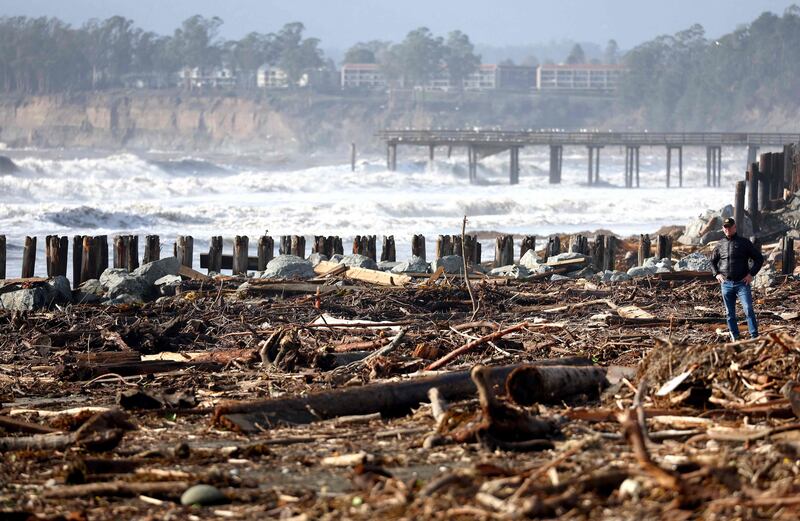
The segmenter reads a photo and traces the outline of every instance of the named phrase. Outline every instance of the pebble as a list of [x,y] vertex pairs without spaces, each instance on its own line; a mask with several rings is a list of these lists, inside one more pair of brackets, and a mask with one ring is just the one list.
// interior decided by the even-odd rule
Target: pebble
[[204,484],[200,484],[191,487],[184,492],[181,497],[181,505],[199,505],[203,506],[210,505],[217,505],[227,503],[228,499],[219,489],[213,486]]

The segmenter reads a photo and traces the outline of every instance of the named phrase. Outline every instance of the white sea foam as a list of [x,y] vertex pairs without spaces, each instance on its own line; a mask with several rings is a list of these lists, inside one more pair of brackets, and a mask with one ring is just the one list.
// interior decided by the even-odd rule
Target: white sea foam
[[[494,230],[538,235],[604,228],[623,234],[650,232],[665,224],[682,224],[707,208],[717,208],[732,201],[734,181],[741,179],[745,164],[745,150],[724,150],[722,188],[707,188],[704,150],[687,150],[684,155],[684,188],[665,189],[665,157],[661,149],[642,149],[640,189],[623,189],[624,149],[604,148],[599,186],[586,187],[586,150],[565,148],[562,184],[549,185],[547,150],[522,150],[520,184],[508,185],[508,153],[483,159],[479,167],[479,184],[469,185],[464,153],[430,164],[402,148],[399,172],[388,172],[378,156],[365,158],[352,173],[349,164],[283,169],[238,165],[235,157],[212,161],[196,157],[141,157],[131,154],[57,159],[38,151],[18,151],[12,156],[22,171],[0,177],[0,233],[7,234],[9,246],[20,244],[25,235],[69,234],[159,234],[166,246],[179,234],[195,235],[197,256],[210,236],[307,234],[341,235],[345,240],[357,234],[395,234],[400,258],[408,255],[412,233],[426,234],[432,247],[436,234],[458,232],[463,215],[468,215],[471,230]],[[9,274],[19,271],[19,248],[9,248]],[[491,256],[492,244],[484,244],[486,256]],[[44,272],[44,262],[39,260],[37,272]],[[673,186],[677,184],[677,172],[673,172]]]

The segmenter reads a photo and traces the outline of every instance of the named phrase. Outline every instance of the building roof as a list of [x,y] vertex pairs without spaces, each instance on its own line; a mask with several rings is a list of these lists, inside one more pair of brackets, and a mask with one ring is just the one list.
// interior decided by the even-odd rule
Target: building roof
[[541,69],[562,70],[623,70],[627,68],[624,65],[618,64],[543,64],[539,66]]

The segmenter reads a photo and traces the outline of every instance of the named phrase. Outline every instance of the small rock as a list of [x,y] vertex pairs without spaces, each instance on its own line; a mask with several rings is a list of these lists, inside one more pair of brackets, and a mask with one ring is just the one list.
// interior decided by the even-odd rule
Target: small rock
[[158,260],[145,264],[135,269],[131,275],[141,277],[147,286],[153,286],[157,280],[168,275],[178,275],[180,264],[178,258],[173,256],[169,256]]
[[74,300],[77,303],[86,303],[86,304],[99,302],[105,296],[105,290],[101,282],[97,279],[90,279],[85,281],[80,285]]
[[435,273],[439,267],[444,267],[444,273],[453,274],[463,273],[463,257],[456,255],[448,255],[435,260],[431,264],[431,270]]
[[279,255],[271,260],[267,265],[262,278],[269,279],[305,279],[312,278],[316,276],[311,262],[296,256],[290,255]]
[[644,266],[636,266],[638,267],[633,267],[628,270],[627,274],[632,277],[645,277],[653,275],[656,272],[657,268],[653,268]]
[[419,256],[412,256],[409,260],[400,263],[391,270],[394,273],[428,273],[430,270],[430,264]]
[[330,261],[338,264],[344,257],[342,254],[335,254],[331,256]]
[[778,275],[774,265],[769,264],[765,264],[762,268],[756,275],[753,281],[753,288],[766,288],[774,286],[776,284]]
[[109,299],[103,302],[104,305],[114,306],[125,305],[129,305],[142,304],[143,300],[141,296],[137,295],[132,295],[123,293],[115,297]]
[[534,250],[529,250],[520,258],[519,264],[529,269],[529,271],[538,272],[537,267],[544,265],[539,262],[539,258]]
[[204,484],[200,484],[191,487],[184,492],[181,497],[181,504],[186,506],[191,505],[199,505],[203,506],[224,504],[229,502],[228,498],[217,488],[213,486]]
[[570,277],[559,274],[554,274],[550,277],[550,281],[554,281],[553,282],[557,281],[572,280]]
[[117,392],[116,402],[124,409],[129,410],[135,409],[146,410],[160,409],[164,405],[155,396],[137,387],[137,388],[122,390]]
[[489,274],[493,276],[506,277],[517,279],[526,277],[530,275],[530,273],[526,267],[518,265],[509,265],[495,268],[490,270]]
[[378,270],[378,266],[376,262],[372,259],[363,255],[357,254],[353,254],[344,256],[339,262],[339,264],[343,264],[349,267],[363,268],[365,269]]
[[154,286],[170,285],[175,284],[179,284],[183,281],[181,277],[177,275],[165,275],[154,282]]
[[593,266],[590,265],[578,271],[575,271],[567,274],[568,277],[574,279],[580,279],[582,278],[587,279],[592,277],[597,273]]
[[378,268],[380,271],[389,272],[394,268],[403,263],[395,261],[381,261],[379,262],[378,263]]
[[611,277],[609,282],[616,283],[614,282],[628,281],[632,279],[632,277],[626,273],[625,272],[621,272],[615,271]]

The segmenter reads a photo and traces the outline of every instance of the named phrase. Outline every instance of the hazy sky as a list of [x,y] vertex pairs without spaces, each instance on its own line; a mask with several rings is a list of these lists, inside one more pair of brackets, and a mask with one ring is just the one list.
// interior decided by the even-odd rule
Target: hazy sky
[[221,17],[224,21],[222,36],[235,39],[251,31],[271,32],[292,21],[301,21],[307,26],[307,35],[321,38],[323,48],[346,48],[356,41],[379,39],[398,41],[411,29],[425,25],[439,35],[458,28],[467,33],[475,43],[497,46],[530,44],[564,39],[604,43],[611,38],[616,39],[622,48],[628,48],[660,34],[673,33],[700,22],[710,36],[718,36],[752,20],[765,10],[781,14],[786,7],[799,0],[419,0],[226,0],[0,0],[0,16],[55,16],[78,26],[88,18],[104,18],[119,14],[132,19],[141,27],[161,33],[171,33],[182,20],[194,14]]

